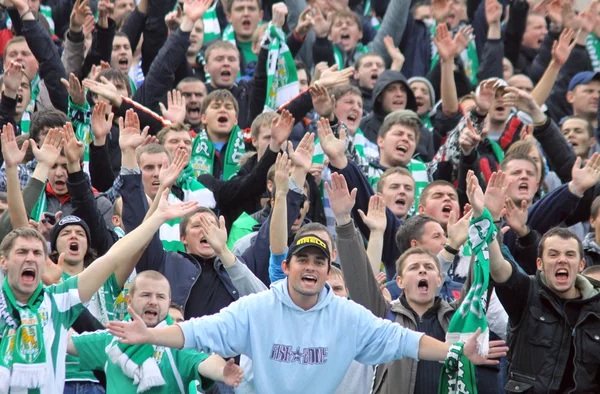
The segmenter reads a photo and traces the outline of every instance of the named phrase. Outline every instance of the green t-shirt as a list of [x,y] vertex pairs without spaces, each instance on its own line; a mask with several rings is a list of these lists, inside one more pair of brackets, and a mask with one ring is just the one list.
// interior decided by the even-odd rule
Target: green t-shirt
[[[42,326],[44,345],[46,352],[46,362],[48,369],[47,379],[41,388],[18,391],[29,394],[47,394],[62,393],[64,388],[66,347],[68,336],[68,330],[84,308],[79,297],[77,276],[59,284],[45,287],[43,299],[38,309],[38,317]],[[4,330],[5,321],[0,317],[0,335]]]
[[[195,380],[201,381],[203,391],[210,389],[214,382],[206,378],[201,377],[198,373],[198,365],[210,356],[207,354],[189,350],[178,350],[161,347],[155,347],[154,358],[166,383],[164,386],[158,387],[145,391],[145,394],[159,394],[176,393],[181,391],[188,392],[190,383]],[[106,347],[110,344],[114,337],[106,331],[97,331],[92,333],[85,333],[71,337],[80,357],[81,367],[90,370],[98,369],[104,370],[107,378],[106,394],[137,394],[137,389],[132,380],[123,373],[120,367],[112,363],[106,352]],[[166,352],[171,352],[176,371],[172,369],[170,358]]]
[[[256,62],[257,60],[257,56],[252,50],[252,41],[246,42],[239,42],[238,40],[237,44],[238,46],[241,50],[246,63],[247,64],[251,62]],[[242,72],[245,70],[241,70]]]
[[[115,305],[115,301],[121,291],[114,273],[113,273],[98,292],[95,293],[86,305],[86,307],[94,317],[96,317],[103,325],[110,321],[115,320],[113,312]],[[65,381],[69,382],[74,381],[79,381],[98,382],[91,370],[81,370],[78,358],[67,354],[66,359],[66,377]],[[70,277],[67,273],[63,273],[63,282]]]

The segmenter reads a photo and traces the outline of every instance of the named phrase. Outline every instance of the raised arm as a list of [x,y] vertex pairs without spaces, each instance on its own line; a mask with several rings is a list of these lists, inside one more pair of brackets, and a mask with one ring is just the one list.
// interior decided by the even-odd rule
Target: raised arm
[[175,219],[193,211],[197,208],[197,202],[193,201],[179,204],[172,204],[167,201],[168,189],[161,196],[161,202],[157,210],[149,219],[145,221],[137,228],[128,234],[113,246],[106,254],[95,261],[85,270],[79,275],[78,286],[81,302],[87,302],[91,297],[119,267],[128,266],[134,267],[145,247],[162,224],[169,220]]
[[384,243],[384,234],[387,227],[386,207],[384,199],[381,195],[376,194],[370,197],[368,211],[367,215],[360,209],[357,210],[363,222],[370,229],[370,235],[368,241],[367,254],[373,274],[373,275],[377,275],[380,271],[382,259]]
[[275,199],[271,214],[270,229],[270,242],[271,254],[269,268],[269,276],[272,283],[285,277],[280,264],[277,265],[272,255],[280,255],[286,252],[287,248],[288,236],[287,209],[287,196],[289,189],[289,176],[291,164],[286,153],[278,155],[277,161],[275,165],[275,174],[274,185]]
[[457,41],[452,39],[452,35],[448,31],[446,24],[437,25],[436,31],[436,35],[431,37],[433,42],[438,49],[438,53],[440,57],[441,79],[441,88],[442,110],[446,116],[450,116],[454,114],[458,111],[458,101],[456,85],[454,77],[454,59],[457,54]]
[[4,159],[6,171],[7,191],[7,197],[8,209],[13,229],[28,227],[28,217],[22,195],[18,175],[18,166],[23,161],[29,145],[29,141],[25,141],[20,150],[17,144],[13,126],[10,123],[3,126],[1,138],[2,142],[2,152]]

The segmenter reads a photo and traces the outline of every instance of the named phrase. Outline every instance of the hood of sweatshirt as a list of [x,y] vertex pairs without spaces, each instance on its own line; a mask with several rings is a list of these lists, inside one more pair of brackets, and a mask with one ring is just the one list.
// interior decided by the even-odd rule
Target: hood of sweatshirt
[[294,303],[289,294],[288,287],[288,278],[286,278],[271,284],[271,288],[281,302],[292,309],[305,313],[318,311],[329,305],[333,299],[334,294],[329,285],[326,283],[324,288],[320,292],[317,304],[310,309],[305,311]]
[[375,84],[372,95],[374,100],[373,105],[373,111],[380,116],[386,115],[383,110],[380,97],[386,88],[393,83],[398,82],[403,84],[407,93],[407,99],[406,108],[415,111],[417,110],[416,100],[412,91],[405,77],[401,72],[389,70],[385,70],[378,78]]

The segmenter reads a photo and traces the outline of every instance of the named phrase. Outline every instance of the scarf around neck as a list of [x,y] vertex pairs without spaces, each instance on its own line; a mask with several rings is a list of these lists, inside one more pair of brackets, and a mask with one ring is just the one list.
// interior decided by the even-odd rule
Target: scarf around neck
[[[215,156],[215,149],[213,143],[210,139],[206,130],[204,128],[194,139],[192,149],[192,156],[190,162],[196,177],[202,174],[208,174],[213,175],[214,170]],[[240,168],[239,162],[241,158],[246,151],[243,133],[239,126],[237,125],[232,129],[227,143],[223,168],[221,179],[227,181],[235,175]]]

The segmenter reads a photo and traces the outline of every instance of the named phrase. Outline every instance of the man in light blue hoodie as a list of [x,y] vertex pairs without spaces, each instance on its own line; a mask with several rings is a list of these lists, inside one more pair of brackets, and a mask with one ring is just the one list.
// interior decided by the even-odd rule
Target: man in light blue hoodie
[[[386,320],[377,318],[366,309],[351,301],[334,295],[327,281],[330,269],[330,253],[324,240],[312,234],[305,234],[295,239],[282,266],[287,278],[272,285],[270,290],[240,298],[217,314],[193,319],[171,327],[149,329],[130,307],[131,322],[110,322],[109,329],[112,334],[122,338],[124,344],[148,343],[180,349],[187,348],[216,353],[224,357],[243,354],[253,359],[255,390],[261,394],[280,393],[331,393],[335,391],[353,360],[369,365],[381,364],[405,357],[417,359],[445,361],[450,345]],[[504,355],[508,349],[501,341],[491,342],[487,359],[478,354],[475,335],[462,348],[463,354],[476,364],[498,364],[492,359]]]

